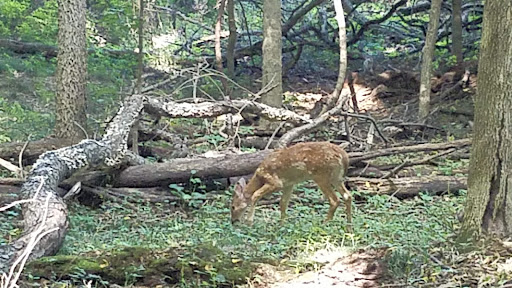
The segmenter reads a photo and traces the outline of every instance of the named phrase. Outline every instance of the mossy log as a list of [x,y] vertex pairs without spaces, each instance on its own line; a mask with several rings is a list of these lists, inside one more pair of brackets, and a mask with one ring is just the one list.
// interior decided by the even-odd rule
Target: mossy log
[[[132,285],[150,287],[166,287],[184,282],[189,283],[208,283],[216,287],[233,287],[246,283],[246,279],[252,275],[254,268],[250,262],[239,259],[234,260],[220,249],[210,243],[203,243],[195,247],[186,249],[176,248],[160,251],[153,249],[138,247],[127,247],[118,251],[98,253],[94,252],[83,255],[60,255],[40,258],[31,262],[26,266],[25,275],[30,275],[33,279],[39,277],[41,281],[57,279],[75,281],[80,285],[85,278],[94,280],[92,284],[103,284]],[[84,277],[77,277],[77,273],[85,273]]]

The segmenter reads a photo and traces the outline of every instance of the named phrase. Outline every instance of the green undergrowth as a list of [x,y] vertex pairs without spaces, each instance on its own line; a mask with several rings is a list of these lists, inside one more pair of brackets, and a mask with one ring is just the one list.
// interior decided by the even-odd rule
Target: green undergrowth
[[387,196],[371,196],[355,202],[354,213],[354,234],[345,233],[346,221],[343,204],[338,210],[335,219],[327,224],[322,224],[329,205],[318,191],[300,186],[295,194],[288,211],[288,221],[280,226],[278,204],[258,206],[253,227],[231,225],[229,217],[230,193],[226,193],[206,202],[189,202],[178,208],[167,203],[155,206],[142,203],[136,205],[137,212],[121,204],[105,203],[98,210],[76,205],[70,207],[70,227],[59,255],[82,255],[97,251],[111,251],[125,247],[143,247],[154,250],[170,249],[194,251],[204,243],[211,243],[224,258],[227,254],[233,263],[261,262],[293,266],[298,271],[308,270],[308,255],[322,248],[337,246],[353,249],[389,248],[387,260],[389,272],[396,278],[405,279],[420,277],[419,265],[428,262],[428,249],[432,244],[445,242],[459,228],[455,214],[462,208],[465,192],[460,196],[449,195],[435,196],[424,194],[411,199],[401,200]]

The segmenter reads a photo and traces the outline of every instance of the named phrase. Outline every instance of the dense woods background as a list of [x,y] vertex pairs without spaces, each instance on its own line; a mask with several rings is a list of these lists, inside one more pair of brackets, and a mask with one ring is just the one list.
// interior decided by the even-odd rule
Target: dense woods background
[[[133,0],[0,0],[0,207],[0,269],[3,273],[1,287],[36,285],[101,287],[118,286],[176,287],[289,287],[294,286],[335,287],[506,287],[510,284],[510,210],[512,126],[510,107],[512,103],[512,3],[502,1],[444,0],[421,1],[335,0],[226,0]],[[240,177],[249,178],[263,159],[276,149],[307,141],[327,141],[344,146],[349,155],[348,185],[353,195],[354,232],[348,233],[343,206],[330,223],[322,223],[329,205],[314,184],[307,181],[295,187],[286,223],[279,224],[279,192],[258,202],[254,226],[231,225],[229,214],[233,185]]]

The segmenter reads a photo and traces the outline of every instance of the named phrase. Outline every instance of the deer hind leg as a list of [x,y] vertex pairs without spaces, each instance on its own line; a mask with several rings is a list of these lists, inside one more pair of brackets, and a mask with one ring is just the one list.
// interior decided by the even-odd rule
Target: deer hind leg
[[257,201],[258,201],[265,195],[276,191],[280,189],[282,187],[277,187],[274,185],[267,183],[266,182],[263,186],[254,192],[251,198],[251,203],[248,214],[247,221],[249,225],[252,225],[254,220],[255,208]]
[[339,191],[341,194],[344,200],[347,217],[347,231],[351,233],[352,231],[352,197],[351,193],[346,187],[344,182],[342,182],[339,186]]
[[325,222],[332,220],[336,210],[340,203],[340,201],[333,188],[332,189],[332,185],[329,181],[325,181],[320,179],[315,179],[315,181],[319,187],[322,192],[328,200],[330,205],[328,212],[327,217],[325,220]]
[[290,201],[290,199],[292,195],[293,190],[293,186],[287,186],[283,188],[283,191],[282,196],[280,202],[280,210],[281,214],[280,223],[282,224],[286,218],[286,211]]

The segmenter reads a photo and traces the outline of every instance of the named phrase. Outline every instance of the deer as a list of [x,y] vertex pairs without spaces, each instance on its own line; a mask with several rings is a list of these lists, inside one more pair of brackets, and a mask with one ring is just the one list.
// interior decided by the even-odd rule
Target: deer
[[287,208],[295,185],[307,180],[313,180],[328,200],[330,206],[324,223],[332,220],[340,201],[333,188],[336,188],[343,198],[347,216],[347,231],[352,232],[352,196],[350,192],[345,186],[345,180],[349,164],[349,157],[345,150],[338,146],[329,142],[303,142],[281,149],[275,150],[265,158],[257,168],[251,179],[247,183],[244,177],[235,184],[231,208],[231,221],[232,225],[240,221],[248,208],[247,224],[252,225],[254,220],[255,204],[264,196],[282,190],[282,196],[280,200],[281,224],[285,221]]

